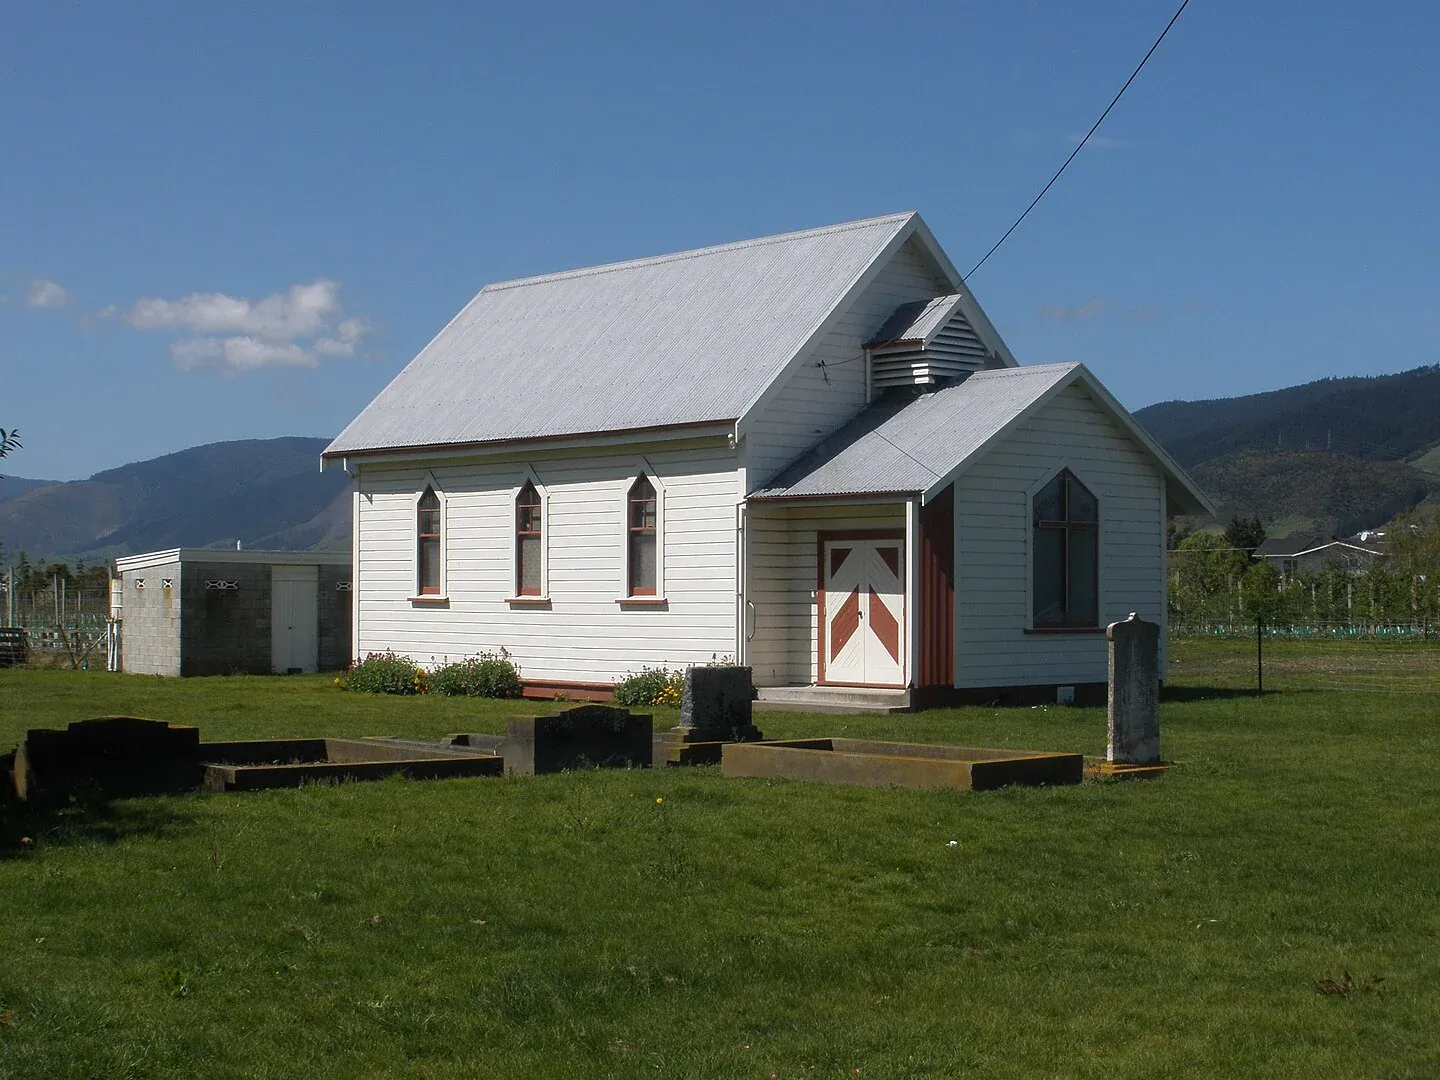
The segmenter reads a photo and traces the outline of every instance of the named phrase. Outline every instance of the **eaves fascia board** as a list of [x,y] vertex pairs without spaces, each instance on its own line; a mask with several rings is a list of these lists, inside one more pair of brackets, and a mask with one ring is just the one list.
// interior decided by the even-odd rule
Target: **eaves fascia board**
[[321,461],[349,460],[359,464],[411,463],[418,459],[431,460],[478,459],[544,450],[561,450],[649,443],[726,438],[731,437],[736,420],[726,419],[646,428],[630,428],[608,431],[528,437],[469,443],[455,443],[325,451]]

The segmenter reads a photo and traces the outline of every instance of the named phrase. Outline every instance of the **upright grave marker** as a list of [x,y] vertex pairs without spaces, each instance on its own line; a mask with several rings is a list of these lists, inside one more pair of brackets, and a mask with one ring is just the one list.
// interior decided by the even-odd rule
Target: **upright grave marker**
[[761,741],[765,737],[752,721],[753,684],[751,668],[742,666],[716,666],[692,667],[686,671],[682,696],[680,722],[676,727],[662,734],[655,748],[655,764],[687,765],[719,762],[725,743]]
[[1110,624],[1106,631],[1109,664],[1108,681],[1109,722],[1107,760],[1113,764],[1150,765],[1159,764],[1159,625],[1141,619],[1133,611],[1127,619]]

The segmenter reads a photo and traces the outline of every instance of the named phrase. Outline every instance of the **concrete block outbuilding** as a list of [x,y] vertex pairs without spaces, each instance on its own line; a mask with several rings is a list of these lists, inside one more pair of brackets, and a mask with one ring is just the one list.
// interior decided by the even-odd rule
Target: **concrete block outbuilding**
[[343,669],[350,662],[353,578],[350,552],[292,552],[182,548],[117,558],[119,580],[115,608],[120,640],[120,669],[129,673],[192,676],[222,674],[279,674]]

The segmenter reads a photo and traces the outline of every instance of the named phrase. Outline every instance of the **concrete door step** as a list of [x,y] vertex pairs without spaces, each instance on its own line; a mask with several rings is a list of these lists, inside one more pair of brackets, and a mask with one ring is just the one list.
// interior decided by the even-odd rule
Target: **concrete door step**
[[853,713],[888,714],[908,712],[910,708],[910,694],[908,690],[899,690],[846,687],[805,686],[801,687],[769,687],[759,689],[756,706],[763,709],[825,713]]

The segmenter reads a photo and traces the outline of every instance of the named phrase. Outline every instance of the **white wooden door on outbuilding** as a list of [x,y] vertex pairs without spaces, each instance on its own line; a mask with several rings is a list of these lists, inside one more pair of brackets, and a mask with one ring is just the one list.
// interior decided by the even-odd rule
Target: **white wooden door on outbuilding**
[[312,673],[318,671],[318,566],[277,566],[272,566],[272,668],[278,674],[299,672]]

